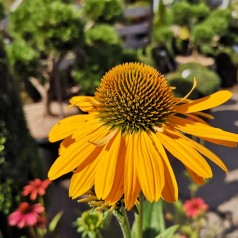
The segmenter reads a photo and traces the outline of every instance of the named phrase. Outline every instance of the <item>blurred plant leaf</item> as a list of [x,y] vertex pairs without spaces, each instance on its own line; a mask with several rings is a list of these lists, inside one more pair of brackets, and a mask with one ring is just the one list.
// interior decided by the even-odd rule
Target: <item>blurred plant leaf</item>
[[[143,237],[150,238],[154,238],[154,237],[165,229],[164,219],[163,208],[163,202],[161,199],[160,201],[152,203],[150,203],[146,201],[144,204],[143,223]],[[135,235],[135,225],[133,225],[132,230],[132,235],[136,238]]]
[[160,234],[154,238],[169,238],[173,237],[174,233],[175,233],[179,226],[180,225],[176,225],[172,226],[168,228]]
[[49,225],[49,230],[51,233],[55,231],[57,225],[63,214],[63,211],[59,211],[54,217],[51,221]]

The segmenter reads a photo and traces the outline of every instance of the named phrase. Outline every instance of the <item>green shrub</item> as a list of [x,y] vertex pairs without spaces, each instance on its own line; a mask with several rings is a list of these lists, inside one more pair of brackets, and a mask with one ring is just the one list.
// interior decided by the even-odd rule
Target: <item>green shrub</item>
[[209,26],[206,24],[202,23],[194,26],[194,28],[192,32],[192,36],[194,44],[200,44],[200,45],[204,43],[211,42],[212,39],[215,34],[214,33],[214,29]]
[[176,72],[168,74],[166,78],[171,86],[176,87],[175,94],[182,98],[184,96],[191,90],[193,83],[195,77],[197,81],[197,86],[192,95],[191,96],[193,99],[209,95],[219,90],[221,85],[221,81],[219,77],[215,72],[211,70],[206,67],[196,63],[189,63],[187,64],[181,65]]
[[4,13],[4,11],[3,0],[0,0],[0,20],[4,18],[5,11]]
[[192,5],[192,11],[191,9],[193,16],[194,17],[195,17],[200,20],[204,19],[205,18],[206,18],[209,13],[210,10],[209,9],[208,5],[204,3],[198,3],[200,4],[196,4]]
[[75,81],[80,85],[81,89],[80,93],[84,95],[94,95],[95,90],[99,83],[101,78],[108,70],[117,65],[126,62],[134,61],[138,61],[138,59],[135,51],[126,49],[123,49],[121,45],[114,45],[106,44],[101,42],[97,42],[96,44],[88,46],[84,49],[85,53],[84,58],[78,57],[76,65],[78,67],[74,70],[72,75]]
[[174,23],[178,24],[179,25],[187,25],[192,16],[192,11],[191,4],[190,4],[185,1],[180,1],[182,2],[177,2],[173,5],[171,10],[172,10],[173,17]]
[[71,50],[75,45],[80,44],[82,38],[83,32],[83,26],[80,19],[80,11],[76,7],[71,4],[67,4],[62,2],[58,0],[52,2],[48,0],[25,0],[19,7],[17,10],[11,13],[9,18],[10,28],[10,32],[14,38],[18,38],[16,40],[20,37],[26,41],[28,45],[41,52],[47,54],[50,49],[50,51],[67,50]]
[[17,82],[10,74],[5,53],[1,39],[0,40],[0,76],[1,74],[0,86],[0,161],[0,234],[2,233],[4,237],[21,237],[16,234],[16,232],[11,236],[8,231],[7,220],[7,215],[18,207],[22,187],[26,185],[31,178],[43,176],[42,172],[42,168],[36,144],[29,132],[27,126],[23,111],[22,105],[19,94],[19,88]]
[[122,13],[124,8],[123,1],[121,0],[99,0],[101,1],[95,0],[85,0],[83,8],[84,14],[92,20],[96,22],[102,22],[113,23],[120,17]]
[[153,36],[154,38],[154,42],[159,45],[160,45],[163,44],[161,45],[168,43],[166,42],[171,42],[174,35],[173,31],[169,28],[171,27],[165,26],[160,26],[155,28],[154,29]]
[[86,42],[88,45],[92,45],[96,43],[103,43],[111,45],[120,45],[121,43],[121,39],[116,31],[114,27],[113,27],[108,24],[96,24],[91,28],[86,31],[85,32],[85,38]]

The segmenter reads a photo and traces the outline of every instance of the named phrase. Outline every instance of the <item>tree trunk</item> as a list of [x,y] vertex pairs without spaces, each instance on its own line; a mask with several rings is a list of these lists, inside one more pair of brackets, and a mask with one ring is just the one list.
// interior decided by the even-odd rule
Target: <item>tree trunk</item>
[[57,59],[53,57],[49,57],[49,63],[48,61],[49,66],[48,73],[49,87],[47,91],[46,103],[45,112],[46,115],[53,115],[51,108],[51,103],[54,99],[55,96],[58,103],[59,103],[60,111],[60,116],[62,119],[65,115],[63,107],[63,99],[62,86],[59,77],[59,66],[62,61],[64,58],[65,54],[61,54],[58,59]]

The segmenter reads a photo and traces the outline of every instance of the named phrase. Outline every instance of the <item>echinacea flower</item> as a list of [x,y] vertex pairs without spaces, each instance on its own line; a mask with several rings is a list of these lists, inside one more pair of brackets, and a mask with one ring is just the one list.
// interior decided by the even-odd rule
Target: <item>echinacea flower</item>
[[9,215],[8,220],[9,225],[12,226],[16,226],[19,228],[27,227],[36,225],[40,216],[40,214],[44,212],[44,207],[40,204],[39,203],[31,205],[26,202],[22,202],[19,206],[17,210]]
[[24,187],[23,190],[22,194],[25,196],[29,195],[30,193],[30,198],[31,200],[35,200],[36,199],[38,195],[43,196],[45,194],[46,190],[51,182],[49,179],[43,180],[38,179],[40,178],[33,179],[35,180],[29,182],[29,184]]
[[192,199],[185,201],[184,205],[183,206],[186,216],[189,217],[195,218],[202,214],[206,211],[207,211],[208,207],[208,206],[202,198],[192,198]]
[[211,116],[201,111],[209,109],[219,105],[231,98],[232,94],[228,91],[223,90],[206,97],[192,101],[187,99],[189,94],[182,98],[178,98],[173,95],[173,90],[167,83],[163,75],[150,66],[139,63],[127,63],[114,67],[104,75],[93,97],[87,96],[75,96],[70,101],[72,106],[77,106],[88,114],[79,114],[64,119],[53,126],[48,138],[52,142],[63,140],[60,147],[59,156],[50,169],[48,176],[51,181],[67,173],[73,172],[69,190],[69,195],[74,199],[80,196],[90,189],[94,188],[97,198],[105,201],[109,204],[114,204],[123,198],[126,209],[130,210],[135,204],[141,191],[149,202],[156,201],[162,197],[165,201],[170,202],[177,200],[178,194],[178,188],[174,173],[167,156],[166,150],[183,163],[191,176],[198,183],[203,183],[206,178],[212,178],[212,170],[204,157],[212,161],[227,172],[226,166],[216,155],[200,144],[186,136],[187,133],[207,141],[226,146],[235,147],[238,141],[238,135],[208,125],[203,118],[212,118]]
[[101,237],[100,232],[100,230],[103,226],[103,214],[99,212],[93,211],[95,212],[88,211],[86,211],[82,213],[81,217],[77,218],[77,219],[74,223],[74,224],[77,228],[77,232],[82,232],[82,236],[84,237],[88,236],[89,237]]

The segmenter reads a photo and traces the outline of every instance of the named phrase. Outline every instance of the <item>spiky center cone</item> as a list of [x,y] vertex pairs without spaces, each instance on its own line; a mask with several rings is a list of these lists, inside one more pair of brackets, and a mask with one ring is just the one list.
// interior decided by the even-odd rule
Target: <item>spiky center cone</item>
[[100,103],[96,105],[96,108],[102,121],[106,124],[112,127],[118,127],[124,134],[125,132],[132,133],[142,130],[147,131],[155,131],[154,127],[161,127],[162,123],[166,122],[168,115],[172,113],[174,103],[172,90],[167,83],[163,75],[162,75],[156,70],[150,66],[139,63],[124,63],[126,64],[119,65],[113,68],[103,76],[102,80],[95,94],[95,98]]

